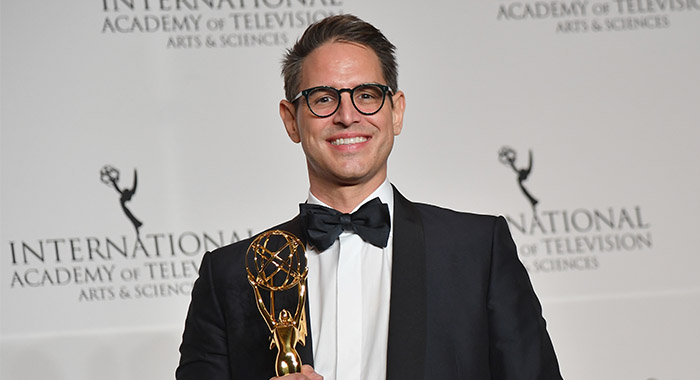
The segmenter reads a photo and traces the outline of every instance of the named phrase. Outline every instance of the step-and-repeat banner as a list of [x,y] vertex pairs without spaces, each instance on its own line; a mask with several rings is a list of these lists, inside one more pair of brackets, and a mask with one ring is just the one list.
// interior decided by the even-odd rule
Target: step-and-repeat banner
[[344,0],[95,0],[38,2],[9,0],[1,2],[1,104],[0,379],[173,379],[189,296],[203,253],[293,217],[307,193],[305,162],[300,147],[290,142],[277,113],[283,93],[279,70],[281,56],[310,23],[333,14],[354,13],[378,26],[398,46],[399,86],[407,95],[406,123],[390,160],[390,179],[410,199],[466,211],[505,215],[541,301],[565,379],[691,380],[700,378],[700,277],[699,226],[700,100],[700,3],[696,0],[490,0],[445,2]]

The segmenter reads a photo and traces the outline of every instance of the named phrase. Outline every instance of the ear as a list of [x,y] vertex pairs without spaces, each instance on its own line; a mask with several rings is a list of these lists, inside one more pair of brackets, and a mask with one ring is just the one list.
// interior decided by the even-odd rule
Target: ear
[[279,108],[280,116],[283,122],[288,135],[293,142],[298,143],[300,142],[300,136],[297,124],[296,113],[296,108],[294,104],[284,99],[280,101]]
[[392,116],[393,130],[395,137],[401,133],[403,126],[403,120],[405,109],[405,96],[402,91],[397,91],[392,97],[393,101]]

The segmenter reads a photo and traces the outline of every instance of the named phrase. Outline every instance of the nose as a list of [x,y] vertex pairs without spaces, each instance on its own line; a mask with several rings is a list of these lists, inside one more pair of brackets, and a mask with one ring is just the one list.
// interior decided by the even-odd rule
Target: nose
[[334,123],[341,125],[347,128],[351,126],[351,125],[360,121],[361,115],[352,103],[351,94],[349,93],[341,93],[340,97],[340,101],[339,108],[333,116]]

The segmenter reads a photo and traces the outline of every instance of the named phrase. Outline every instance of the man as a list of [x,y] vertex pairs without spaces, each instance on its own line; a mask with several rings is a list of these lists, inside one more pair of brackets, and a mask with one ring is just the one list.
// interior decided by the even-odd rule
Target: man
[[[291,141],[300,143],[307,160],[310,194],[298,217],[277,227],[300,237],[307,246],[309,335],[304,346],[296,346],[305,365],[301,373],[289,375],[284,379],[336,380],[353,379],[497,379],[538,380],[561,379],[557,362],[541,313],[541,308],[517,254],[504,219],[456,212],[406,200],[387,180],[387,161],[395,136],[401,132],[405,105],[404,93],[398,90],[394,47],[377,29],[351,15],[333,16],[310,26],[286,57],[283,65],[286,99],[280,102],[280,114]],[[274,376],[275,352],[269,349],[269,329],[259,314],[253,291],[246,278],[245,255],[251,238],[205,254],[193,293],[182,342],[177,379],[267,379]],[[336,218],[336,234],[327,235],[322,230],[329,218]],[[368,233],[361,221],[380,226]]]

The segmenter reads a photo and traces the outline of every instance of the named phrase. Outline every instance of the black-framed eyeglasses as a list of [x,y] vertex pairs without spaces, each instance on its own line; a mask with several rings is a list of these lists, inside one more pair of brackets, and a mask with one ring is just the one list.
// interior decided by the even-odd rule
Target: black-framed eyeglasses
[[341,95],[344,91],[349,93],[353,105],[362,115],[372,115],[378,112],[383,106],[387,92],[393,92],[388,86],[374,83],[361,84],[351,89],[347,88],[338,89],[328,86],[319,86],[306,89],[297,94],[291,102],[297,101],[300,97],[304,96],[309,110],[316,116],[322,118],[328,117],[334,114],[339,108],[341,100]]

